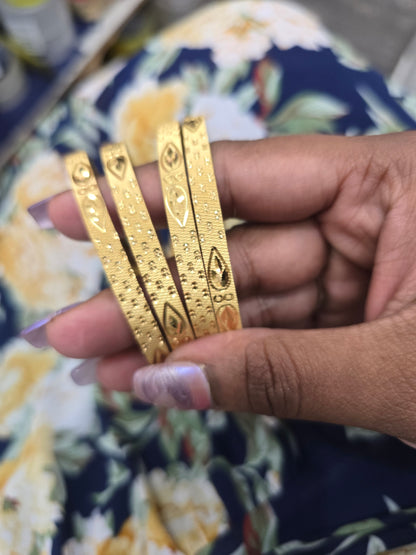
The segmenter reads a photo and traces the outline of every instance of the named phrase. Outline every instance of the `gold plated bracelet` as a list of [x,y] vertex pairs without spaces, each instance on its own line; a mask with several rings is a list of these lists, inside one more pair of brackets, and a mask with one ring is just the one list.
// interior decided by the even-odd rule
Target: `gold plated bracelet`
[[188,180],[201,250],[219,331],[235,330],[242,327],[235,285],[232,273],[225,232],[207,132],[203,117],[186,118],[182,126],[182,134]]
[[158,154],[159,170],[167,219],[178,272],[188,312],[196,338],[218,332],[212,301],[203,260],[201,254],[188,185],[179,123],[173,122],[161,126],[158,130]]
[[108,144],[99,149],[106,177],[111,190],[120,219],[133,256],[147,293],[151,301],[153,310],[163,329],[166,337],[172,349],[195,338],[185,310],[163,253],[158,237],[151,220],[125,146],[121,144]]
[[86,228],[101,260],[108,280],[139,346],[149,363],[161,362],[168,354],[169,348],[159,328],[158,322],[154,317],[136,277],[134,268],[132,267],[108,212],[86,152],[76,152],[65,157],[65,163],[76,199]]

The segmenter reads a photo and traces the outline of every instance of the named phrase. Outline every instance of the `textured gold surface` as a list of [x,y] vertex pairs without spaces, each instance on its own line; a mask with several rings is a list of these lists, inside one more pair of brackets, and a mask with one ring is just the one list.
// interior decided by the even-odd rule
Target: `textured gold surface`
[[226,236],[216,182],[207,132],[203,117],[186,118],[182,126],[182,134],[188,180],[190,189],[198,236],[219,331],[227,331],[241,328],[241,321],[237,297],[228,250]]
[[147,293],[152,305],[153,310],[162,326],[171,349],[195,338],[185,310],[163,253],[158,237],[151,220],[125,146],[121,144],[108,144],[99,149],[106,177],[109,184],[122,225],[138,270]]
[[[105,272],[117,299],[138,344],[149,363],[161,362],[167,355],[170,349],[163,337],[136,277],[135,272],[130,263],[109,215],[88,158],[85,152],[76,152],[65,157],[65,163],[82,217],[91,239],[101,259]],[[119,168],[113,167],[117,173]]]
[[173,122],[160,127],[158,131],[158,145],[159,169],[167,219],[177,267],[188,312],[196,337],[202,336],[218,332],[203,260],[201,254],[188,185],[179,123]]

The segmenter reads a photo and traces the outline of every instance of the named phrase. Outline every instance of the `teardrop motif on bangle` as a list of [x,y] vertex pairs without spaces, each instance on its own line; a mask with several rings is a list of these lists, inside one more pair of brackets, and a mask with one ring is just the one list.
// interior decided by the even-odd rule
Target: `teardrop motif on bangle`
[[166,207],[177,222],[182,228],[186,225],[188,219],[189,213],[189,208],[188,197],[187,193],[184,188],[179,185],[173,185],[167,189],[165,200]]
[[179,167],[182,160],[182,157],[176,146],[172,143],[168,143],[165,148],[160,159],[164,166],[167,171],[174,171]]
[[127,165],[124,156],[115,156],[108,161],[107,166],[108,169],[117,179],[122,180],[125,174]]
[[183,340],[183,336],[187,328],[187,325],[183,317],[178,312],[170,303],[166,302],[164,307],[163,322],[163,326],[169,338],[178,338],[179,341]]
[[223,290],[227,289],[230,283],[230,272],[226,263],[216,247],[213,247],[210,254],[208,266],[208,278],[211,286],[218,290]]

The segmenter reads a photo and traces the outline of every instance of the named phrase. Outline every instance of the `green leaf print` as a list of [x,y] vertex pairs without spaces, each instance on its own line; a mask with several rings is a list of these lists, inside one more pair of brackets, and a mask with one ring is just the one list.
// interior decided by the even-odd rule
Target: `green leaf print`
[[367,104],[367,113],[374,123],[374,127],[368,130],[366,134],[372,135],[399,132],[409,128],[407,124],[402,121],[371,89],[365,86],[358,86],[357,90],[360,95]]
[[290,555],[294,551],[298,553],[307,553],[312,551],[319,547],[326,542],[326,538],[310,542],[303,542],[299,540],[292,540],[275,548],[272,553],[276,555]]
[[382,434],[378,432],[370,430],[366,430],[362,428],[351,426],[345,426],[345,432],[346,436],[349,441],[362,441],[366,442],[378,440],[382,437]]
[[258,99],[257,92],[255,86],[251,83],[247,83],[239,88],[235,95],[239,106],[243,111],[249,111]]
[[268,503],[265,503],[260,506],[255,508],[250,514],[250,520],[253,527],[256,531],[260,539],[261,537],[261,553],[268,551],[276,545],[277,541],[277,519],[275,513]]
[[341,64],[352,69],[356,70],[365,71],[369,69],[369,64],[367,60],[356,50],[352,47],[350,43],[337,36],[332,37],[331,45],[334,52]]
[[250,70],[250,65],[248,61],[244,61],[232,67],[219,68],[216,73],[214,78],[213,85],[213,91],[222,94],[226,94],[231,92],[234,88],[238,81],[245,78]]
[[126,449],[121,447],[115,434],[114,431],[110,430],[103,435],[99,436],[96,443],[99,450],[104,454],[111,457],[125,457]]
[[118,490],[126,484],[130,478],[131,474],[130,470],[122,464],[114,460],[110,460],[107,464],[107,488],[100,492],[97,492],[92,496],[95,503],[101,506],[106,505],[116,492]]
[[181,411],[172,409],[167,411],[162,419],[162,424],[159,437],[162,445],[170,459],[174,460],[182,448],[188,460],[195,464],[198,464],[208,460],[210,453],[210,435],[199,412],[195,411]]
[[148,440],[158,433],[158,426],[156,420],[157,416],[157,412],[154,408],[144,411],[135,411],[129,407],[126,411],[121,411],[115,416],[113,421],[117,430],[116,434],[124,438],[122,439],[137,438],[139,435],[142,442],[146,436]]
[[87,465],[93,454],[92,448],[88,444],[72,434],[67,432],[65,433],[57,434],[55,437],[54,450],[58,466],[63,472],[65,474],[72,476],[78,475],[85,467]]
[[184,82],[187,86],[191,95],[194,95],[198,93],[208,91],[211,85],[211,78],[207,69],[204,65],[200,65],[194,64],[194,65],[186,65],[182,71],[182,77]]
[[261,416],[255,416],[247,414],[236,414],[231,417],[234,418],[244,434],[247,443],[246,458],[246,463],[253,465],[261,464],[267,461],[271,464],[269,467],[279,471],[282,463],[282,449],[275,436],[274,431],[265,426]]
[[255,86],[260,103],[262,115],[264,117],[271,112],[278,102],[281,92],[282,75],[283,75],[281,67],[266,58],[257,65],[254,72],[254,78]]
[[95,154],[96,148],[80,131],[68,126],[69,127],[63,127],[61,131],[58,132],[55,138],[55,144],[64,145],[73,150],[85,150],[87,154],[92,156]]
[[136,70],[136,73],[140,75],[143,79],[150,77],[156,78],[167,69],[172,66],[178,57],[182,49],[166,48],[161,44],[159,40],[155,39],[148,44],[147,47],[148,54],[139,65]]
[[384,523],[378,519],[374,518],[370,518],[365,520],[347,524],[340,527],[334,532],[334,536],[340,536],[344,535],[357,534],[357,533],[363,535],[368,534],[374,531],[382,529],[384,527]]
[[329,133],[334,131],[335,127],[335,120],[342,117],[348,113],[348,108],[346,104],[331,96],[324,94],[312,92],[305,92],[297,95],[285,103],[279,110],[277,114],[267,121],[267,126],[270,134],[276,135],[306,133],[325,132]]

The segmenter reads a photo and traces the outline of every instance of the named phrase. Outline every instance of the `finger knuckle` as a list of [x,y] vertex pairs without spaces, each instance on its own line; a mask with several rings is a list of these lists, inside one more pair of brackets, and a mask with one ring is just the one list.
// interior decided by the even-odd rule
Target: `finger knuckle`
[[[253,261],[253,231],[249,226],[242,224],[232,229],[229,235],[229,244],[230,254],[235,275],[236,284],[238,289],[256,291],[260,289],[261,282],[261,278],[254,260]],[[258,246],[258,234],[254,233],[256,241],[256,249]]]
[[298,418],[301,412],[301,385],[300,374],[297,363],[290,350],[283,341],[278,341],[274,336],[254,341],[247,345],[245,351],[245,368],[246,390],[247,399],[250,410],[256,413],[262,413],[274,415],[279,417]]

